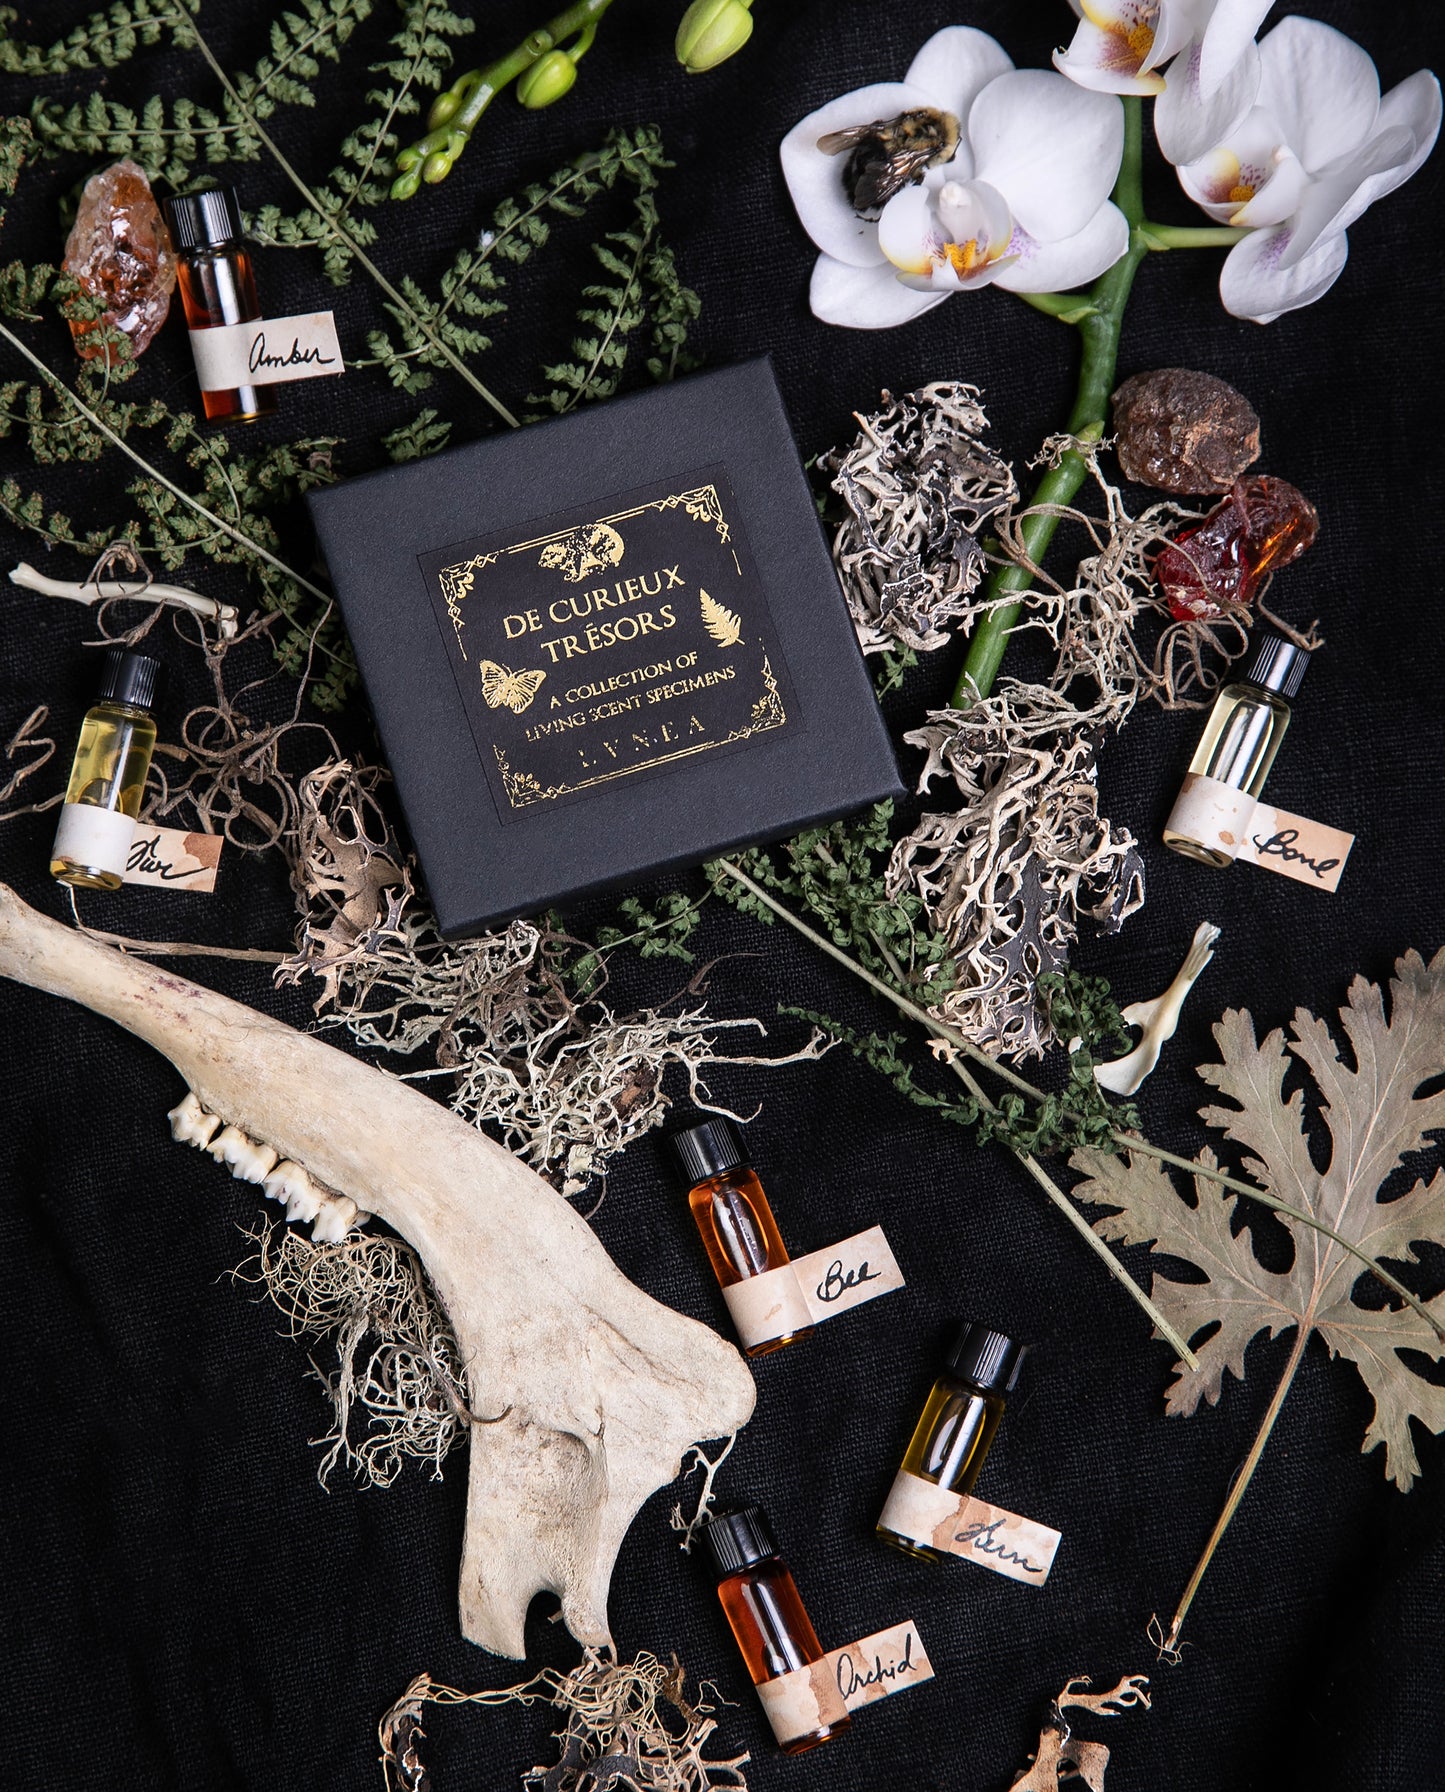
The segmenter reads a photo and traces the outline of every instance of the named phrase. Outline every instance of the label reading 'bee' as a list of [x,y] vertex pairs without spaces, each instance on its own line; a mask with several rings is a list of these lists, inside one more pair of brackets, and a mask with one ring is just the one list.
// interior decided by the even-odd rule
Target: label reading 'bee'
[[419,557],[449,659],[500,816],[504,822],[714,753],[737,750],[795,724],[797,706],[768,607],[743,533],[735,496],[721,466],[611,498],[605,515],[571,513],[547,518],[493,536],[464,541]]

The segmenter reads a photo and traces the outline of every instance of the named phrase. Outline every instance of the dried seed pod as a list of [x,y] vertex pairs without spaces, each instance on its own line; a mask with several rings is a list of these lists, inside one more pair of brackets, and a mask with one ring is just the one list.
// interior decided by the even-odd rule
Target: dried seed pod
[[1166,368],[1132,376],[1115,391],[1112,401],[1117,454],[1124,473],[1132,481],[1177,494],[1225,493],[1260,453],[1259,418],[1246,399],[1225,382],[1206,374],[1178,368]]

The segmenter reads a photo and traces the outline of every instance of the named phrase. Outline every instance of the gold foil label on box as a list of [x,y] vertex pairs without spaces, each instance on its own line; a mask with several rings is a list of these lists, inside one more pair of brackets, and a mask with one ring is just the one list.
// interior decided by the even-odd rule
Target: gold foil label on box
[[934,1673],[915,1623],[911,1619],[832,1652],[827,1657],[846,1708],[851,1712],[933,1678]]
[[817,1323],[904,1286],[903,1275],[880,1226],[874,1226],[836,1245],[812,1253],[793,1262],[792,1267],[801,1285],[812,1323]]
[[189,337],[198,380],[202,391],[217,392],[341,374],[345,369],[332,311],[328,311],[190,330]]
[[123,880],[126,884],[204,892],[214,891],[224,836],[216,834],[194,833],[141,823],[136,825],[128,853]]
[[829,1657],[790,1671],[758,1685],[756,1689],[777,1741],[785,1744],[837,1723],[848,1714]]
[[506,823],[710,756],[736,753],[798,725],[797,705],[760,579],[749,552],[735,495],[722,467],[709,467],[615,497],[594,511],[572,512],[421,555],[418,560],[474,738],[501,819]]
[[899,1471],[879,1521],[881,1526],[914,1542],[967,1559],[1004,1576],[1040,1587],[1045,1583],[1062,1536],[1057,1531],[967,1495],[962,1497],[907,1471]]
[[1256,807],[1238,854],[1239,859],[1331,893],[1337,890],[1355,836],[1262,803]]

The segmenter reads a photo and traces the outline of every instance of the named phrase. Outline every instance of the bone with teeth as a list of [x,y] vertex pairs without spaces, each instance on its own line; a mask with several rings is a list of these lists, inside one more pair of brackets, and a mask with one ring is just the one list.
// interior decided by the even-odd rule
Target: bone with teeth
[[260,1184],[267,1197],[286,1204],[286,1219],[313,1223],[312,1239],[317,1243],[340,1242],[352,1228],[370,1219],[349,1197],[319,1191],[301,1165],[281,1160],[273,1147],[250,1140],[236,1127],[227,1125],[216,1135],[221,1117],[207,1113],[191,1090],[168,1115],[174,1139],[204,1147],[218,1161],[229,1165],[235,1178]]
[[196,1098],[196,1112],[182,1100],[172,1127],[210,1149],[212,1115],[278,1154],[261,1186],[299,1211],[332,1203],[328,1234],[347,1217],[342,1198],[376,1214],[415,1246],[452,1325],[467,1369],[470,1408],[498,1418],[473,1429],[459,1605],[464,1635],[496,1653],[522,1657],[526,1608],[538,1590],[558,1593],[565,1622],[579,1642],[607,1644],[607,1584],[623,1535],[642,1502],[674,1476],[689,1444],[734,1433],[751,1414],[755,1389],[742,1357],[716,1334],[650,1299],[621,1274],[585,1222],[540,1177],[495,1143],[406,1083],[221,995],[105,946],[34,912],[0,883],[0,975],[81,1002],[143,1038],[171,1060]]

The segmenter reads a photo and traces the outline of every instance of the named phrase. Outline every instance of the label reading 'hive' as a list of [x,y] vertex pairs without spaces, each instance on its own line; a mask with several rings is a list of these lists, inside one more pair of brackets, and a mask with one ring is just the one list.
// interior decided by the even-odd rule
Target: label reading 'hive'
[[765,597],[742,530],[735,495],[720,466],[611,498],[601,513],[554,516],[492,536],[464,542],[418,557],[498,813],[506,822],[713,754],[733,752],[797,724],[797,707]]

